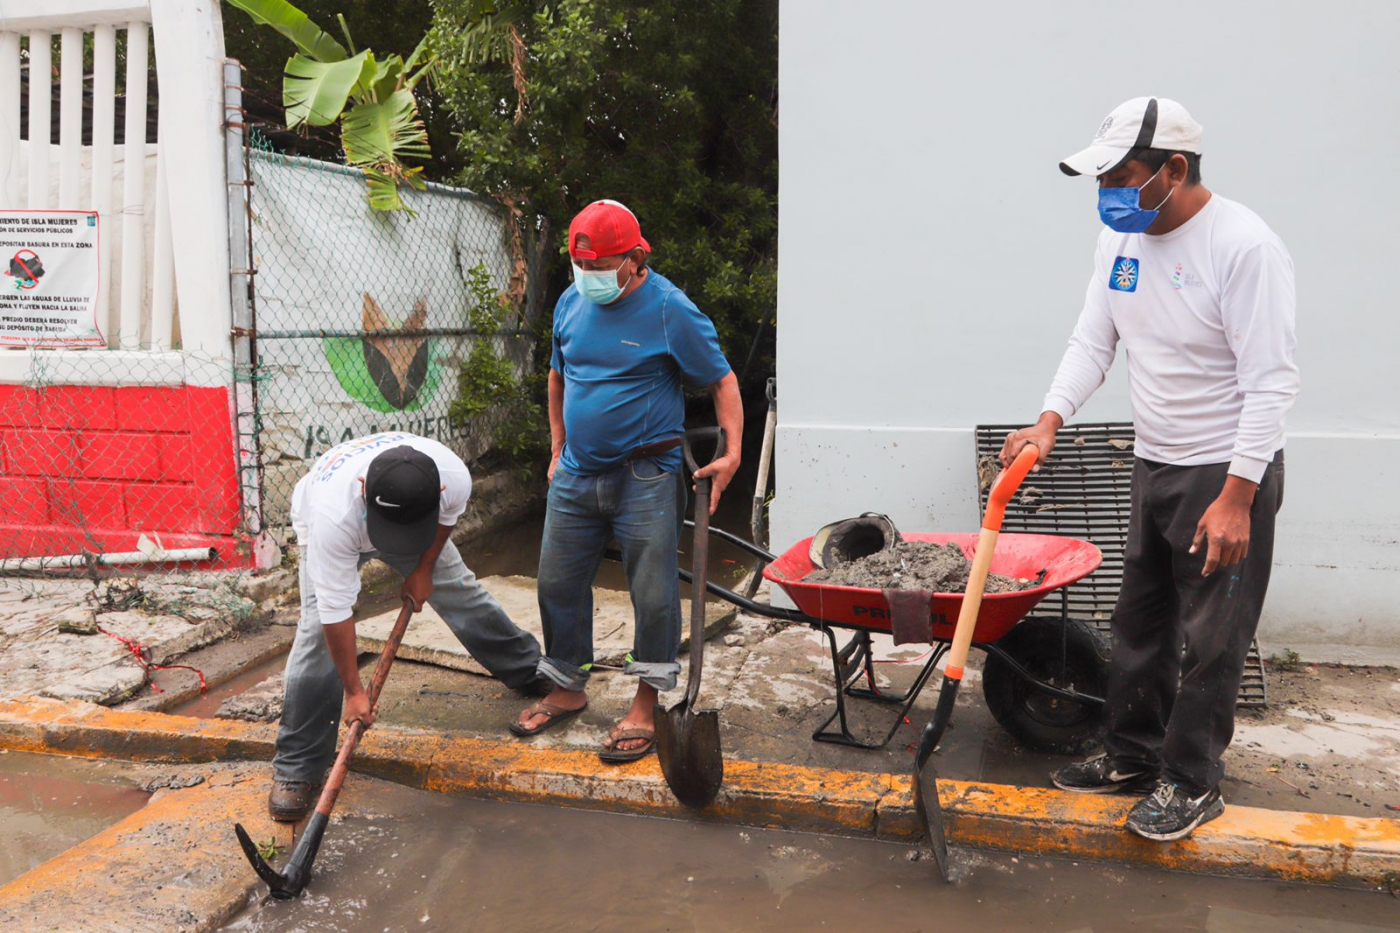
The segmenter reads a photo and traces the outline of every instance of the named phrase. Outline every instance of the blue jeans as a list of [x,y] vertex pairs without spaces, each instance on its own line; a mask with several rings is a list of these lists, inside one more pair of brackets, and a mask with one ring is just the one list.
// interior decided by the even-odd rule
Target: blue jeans
[[[327,646],[313,588],[303,560],[300,565],[301,616],[286,668],[283,712],[277,738],[273,766],[275,780],[317,783],[333,761],[344,691]],[[540,655],[537,639],[517,627],[464,563],[455,545],[447,544],[433,569],[434,591],[428,602],[471,655],[507,686],[519,688],[534,682]],[[360,566],[376,556],[405,577],[417,567],[420,556],[367,552],[360,555]]]
[[597,475],[582,476],[556,470],[549,492],[538,576],[538,593],[546,651],[539,663],[539,674],[566,689],[580,691],[586,686],[593,660],[593,603],[592,584],[611,537],[620,547],[635,615],[634,643],[624,671],[662,691],[674,688],[680,669],[676,660],[682,635],[677,552],[684,519],[686,492],[681,474],[668,472],[652,459],[638,459]]

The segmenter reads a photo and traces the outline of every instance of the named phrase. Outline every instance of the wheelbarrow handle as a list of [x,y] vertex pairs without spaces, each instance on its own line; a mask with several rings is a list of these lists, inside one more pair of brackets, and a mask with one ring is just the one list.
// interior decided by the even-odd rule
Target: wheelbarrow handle
[[[683,434],[682,442],[684,457],[689,470],[693,473],[712,462],[723,457],[727,448],[725,431],[722,427],[712,426],[692,429]],[[712,440],[715,444],[714,452],[710,460],[703,464],[698,463],[694,456],[693,445],[694,441]]]

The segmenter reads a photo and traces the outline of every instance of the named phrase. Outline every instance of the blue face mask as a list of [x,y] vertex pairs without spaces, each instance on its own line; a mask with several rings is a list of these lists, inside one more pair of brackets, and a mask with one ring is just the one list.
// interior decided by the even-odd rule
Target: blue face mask
[[[1159,210],[1170,197],[1175,188],[1171,188],[1155,209],[1141,208],[1140,197],[1144,185],[1137,187],[1100,188],[1098,194],[1098,210],[1102,222],[1112,230],[1122,233],[1144,233],[1159,217]],[[1160,174],[1160,167],[1148,182]]]
[[617,270],[587,271],[575,263],[572,265],[575,284],[581,294],[589,301],[601,305],[610,304],[619,298],[632,278],[630,274],[627,283],[620,286],[617,282]]

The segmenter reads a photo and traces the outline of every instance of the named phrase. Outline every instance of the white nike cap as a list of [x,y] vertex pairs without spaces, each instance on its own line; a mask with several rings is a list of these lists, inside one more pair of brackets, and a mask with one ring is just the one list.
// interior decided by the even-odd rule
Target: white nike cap
[[1201,154],[1203,129],[1179,102],[1166,98],[1140,97],[1127,101],[1111,111],[1103,121],[1089,146],[1060,162],[1060,169],[1067,175],[1087,175],[1096,177],[1117,168],[1136,150],[1150,148]]

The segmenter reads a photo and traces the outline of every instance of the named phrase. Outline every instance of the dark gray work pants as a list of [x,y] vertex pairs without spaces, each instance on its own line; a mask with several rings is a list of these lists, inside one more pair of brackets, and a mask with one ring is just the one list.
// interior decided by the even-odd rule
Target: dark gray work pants
[[1207,548],[1189,554],[1198,521],[1224,487],[1229,465],[1173,466],[1138,458],[1133,467],[1130,522],[1122,586],[1111,621],[1112,651],[1106,711],[1105,749],[1120,767],[1153,771],[1197,794],[1216,787],[1223,776],[1221,758],[1233,735],[1236,700],[1247,654],[1258,624],[1270,576],[1276,514],[1283,500],[1284,468],[1282,450],[1265,472],[1252,507],[1249,548],[1245,561],[1202,577]]

